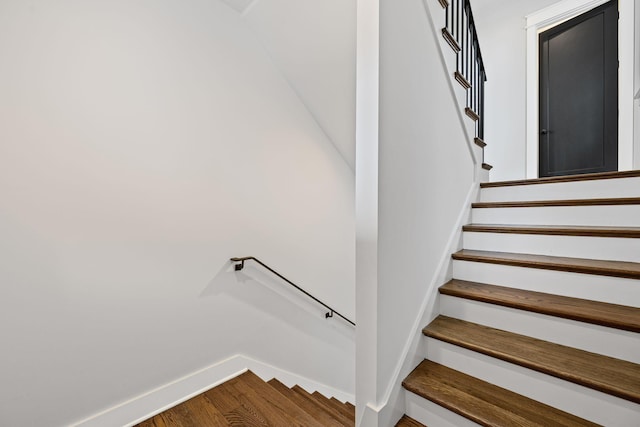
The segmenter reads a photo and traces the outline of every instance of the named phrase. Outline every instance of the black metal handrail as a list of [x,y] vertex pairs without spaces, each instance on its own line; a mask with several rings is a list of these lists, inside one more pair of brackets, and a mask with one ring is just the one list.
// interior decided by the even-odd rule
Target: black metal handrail
[[445,11],[445,28],[443,28],[443,36],[456,52],[456,78],[466,89],[466,112],[476,123],[476,137],[484,139],[484,85],[487,79],[471,5],[469,0],[439,0]]
[[258,259],[252,256],[249,257],[236,257],[229,259],[233,262],[236,262],[235,267],[235,271],[241,271],[244,267],[245,261],[252,260],[259,264],[263,267],[301,292],[330,311],[325,314],[325,318],[330,318],[334,316],[334,314],[340,317],[355,327],[355,323],[329,306],[300,287]]

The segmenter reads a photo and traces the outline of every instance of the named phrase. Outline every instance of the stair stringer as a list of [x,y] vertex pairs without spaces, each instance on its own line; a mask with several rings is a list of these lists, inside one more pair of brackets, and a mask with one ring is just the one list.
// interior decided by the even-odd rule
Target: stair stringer
[[450,254],[461,247],[462,237],[462,226],[470,221],[471,213],[471,204],[479,199],[479,183],[488,181],[488,171],[482,168],[483,158],[483,149],[475,144],[475,123],[464,113],[466,105],[466,91],[454,80],[455,64],[455,54],[439,32],[442,26],[436,23],[440,21],[437,15],[445,12],[436,0],[423,0],[426,22],[436,43],[438,54],[449,92],[456,106],[456,118],[465,136],[465,143],[473,163],[474,170],[473,179],[461,210],[449,237],[448,242],[442,251],[438,266],[428,284],[426,293],[412,327],[412,332],[406,342],[391,379],[378,406],[369,402],[363,412],[356,420],[356,425],[369,427],[393,425],[405,411],[405,397],[402,386],[402,379],[414,369],[423,358],[424,350],[421,328],[438,315],[438,287],[452,277],[452,262]]
[[386,391],[383,402],[379,406],[367,405],[366,412],[362,420],[358,425],[365,426],[386,426],[393,425],[402,415],[405,411],[406,403],[406,398],[402,384],[402,380],[423,360],[426,350],[421,328],[432,321],[439,313],[439,298],[438,289],[441,284],[451,279],[453,272],[453,264],[450,254],[461,248],[462,236],[462,226],[469,221],[471,213],[471,203],[478,199],[479,187],[475,181],[470,188],[462,209],[457,219],[446,246],[442,252],[437,270],[427,286],[427,291],[421,305],[420,313],[416,318],[412,328],[414,332],[406,342],[400,359],[394,372],[393,379]]
[[454,73],[456,69],[456,55],[455,54],[439,32],[441,28],[441,20],[437,19],[438,13],[442,14],[444,10],[438,1],[434,0],[422,0],[426,12],[427,20],[437,45],[441,64],[444,72],[447,76],[447,84],[451,94],[457,105],[457,116],[461,126],[466,136],[466,143],[474,163],[475,171],[475,180],[479,182],[484,182],[488,181],[488,172],[482,168],[483,158],[483,149],[474,143],[475,133],[475,122],[469,119],[464,112],[466,107],[466,91],[454,78]]

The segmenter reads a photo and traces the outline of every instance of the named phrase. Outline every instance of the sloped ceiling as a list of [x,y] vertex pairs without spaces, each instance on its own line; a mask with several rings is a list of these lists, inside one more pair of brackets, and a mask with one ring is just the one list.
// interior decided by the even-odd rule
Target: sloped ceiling
[[256,0],[220,0],[222,1],[240,13],[243,13],[248,7],[248,6]]
[[244,15],[244,20],[263,45],[276,65],[327,136],[353,171],[355,163],[355,92],[356,0],[221,0]]

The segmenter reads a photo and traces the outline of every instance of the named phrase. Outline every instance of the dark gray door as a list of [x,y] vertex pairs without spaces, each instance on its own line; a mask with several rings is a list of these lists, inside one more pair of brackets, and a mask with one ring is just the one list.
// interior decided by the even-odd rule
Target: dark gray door
[[539,173],[541,177],[610,171],[618,170],[618,1],[614,0],[540,34],[540,132],[539,143],[540,163]]

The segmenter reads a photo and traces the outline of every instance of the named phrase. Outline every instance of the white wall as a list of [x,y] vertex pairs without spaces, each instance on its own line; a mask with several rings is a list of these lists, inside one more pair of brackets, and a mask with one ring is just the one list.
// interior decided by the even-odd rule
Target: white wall
[[[474,164],[467,136],[460,121],[461,112],[450,87],[451,74],[443,67],[435,31],[430,22],[422,0],[402,1],[380,0],[379,115],[377,226],[377,277],[366,286],[358,279],[358,310],[361,303],[376,304],[374,322],[358,325],[358,383],[367,373],[360,366],[360,346],[369,344],[376,349],[375,355],[367,358],[368,374],[375,384],[375,390],[369,391],[368,413],[358,420],[360,425],[374,425],[375,415],[370,414],[386,404],[390,391],[396,384],[395,377],[416,331],[414,325],[421,315],[423,303],[432,290],[430,286],[447,249],[448,242],[474,180]],[[363,343],[360,334],[365,334],[370,343]]]
[[257,36],[287,80],[349,165],[353,170],[355,166],[355,33],[356,12],[355,0],[257,0],[244,12],[244,19]]
[[634,51],[634,93],[635,97],[634,116],[634,154],[633,169],[640,169],[640,6],[635,6],[634,29],[635,50]]
[[491,181],[525,178],[526,154],[526,42],[525,15],[557,2],[559,0],[470,0],[474,16],[488,80],[485,87],[485,140],[488,144],[485,150],[485,161],[495,167],[491,171]]
[[268,278],[253,268],[239,275],[230,271],[229,256],[256,255],[352,318],[354,314],[354,183],[351,171],[234,10],[221,3],[205,0],[19,1],[0,1],[0,230],[0,379],[0,425],[63,426],[209,365],[238,352],[352,393],[354,388],[353,331],[335,320],[325,321],[321,310],[275,295],[281,288],[263,289],[249,276],[268,283]]

